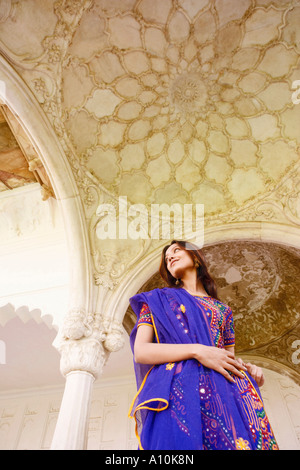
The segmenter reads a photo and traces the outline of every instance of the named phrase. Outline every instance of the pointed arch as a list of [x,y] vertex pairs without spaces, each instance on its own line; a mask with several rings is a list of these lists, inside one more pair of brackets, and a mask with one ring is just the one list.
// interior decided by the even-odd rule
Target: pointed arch
[[25,83],[13,68],[4,58],[0,55],[0,99],[16,116],[32,144],[35,148],[51,182],[52,187],[63,217],[67,242],[69,247],[70,267],[70,294],[68,311],[76,310],[90,311],[92,299],[91,291],[93,287],[91,261],[88,234],[85,219],[84,210],[73,173],[61,144],[52,126],[35,97]]
[[[217,244],[233,241],[258,241],[268,243],[273,243],[287,247],[292,247],[300,250],[300,224],[298,227],[286,224],[278,223],[250,222],[244,223],[238,222],[215,227],[211,227],[205,231],[205,242],[204,247]],[[105,310],[111,312],[111,316],[117,321],[122,323],[123,319],[128,307],[128,301],[158,270],[163,245],[157,247],[154,251],[148,254],[137,263],[133,267],[126,275],[105,306]]]

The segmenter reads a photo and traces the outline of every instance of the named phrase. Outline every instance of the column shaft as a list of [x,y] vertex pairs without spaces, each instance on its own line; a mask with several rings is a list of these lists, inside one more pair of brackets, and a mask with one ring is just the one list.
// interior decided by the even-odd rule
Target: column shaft
[[66,383],[57,423],[51,447],[52,450],[81,450],[86,449],[87,441],[88,425],[92,388],[94,377],[91,373],[81,370],[69,372],[66,376]]

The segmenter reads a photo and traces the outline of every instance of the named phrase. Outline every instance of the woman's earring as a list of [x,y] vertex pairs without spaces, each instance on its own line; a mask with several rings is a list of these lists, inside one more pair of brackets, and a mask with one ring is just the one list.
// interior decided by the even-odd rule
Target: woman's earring
[[200,265],[198,261],[196,259],[195,263],[195,267],[198,268],[199,268]]
[[178,279],[176,279],[175,284],[178,285],[180,284],[180,280]]

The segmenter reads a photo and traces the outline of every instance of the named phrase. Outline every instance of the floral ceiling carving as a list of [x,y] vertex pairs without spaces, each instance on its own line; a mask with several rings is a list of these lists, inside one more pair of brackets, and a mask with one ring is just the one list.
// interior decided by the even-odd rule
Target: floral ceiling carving
[[[300,137],[295,125],[300,122],[300,108],[292,104],[292,83],[300,76],[299,63],[300,38],[296,20],[300,14],[300,2],[243,1],[165,1],[162,8],[160,1],[144,0],[133,2],[96,2],[83,16],[68,51],[68,60],[63,71],[62,103],[64,115],[64,124],[81,160],[108,191],[115,195],[127,195],[132,203],[162,202],[177,201],[181,203],[204,203],[207,214],[216,213],[240,206],[250,200],[271,190],[299,159]],[[93,40],[92,47],[83,48],[83,37],[86,44]]]
[[[294,81],[300,78],[299,52],[300,48],[299,20],[300,4],[298,0],[177,0],[144,0],[46,1],[37,8],[34,0],[26,2],[3,2],[0,37],[4,51],[33,90],[60,135],[69,144],[69,157],[79,184],[85,190],[89,183],[84,178],[91,173],[90,185],[97,183],[113,196],[127,195],[131,203],[174,202],[204,203],[206,214],[214,214],[237,208],[274,188],[299,160],[299,143],[300,106],[294,105],[291,99]],[[18,35],[20,24],[30,34]]]

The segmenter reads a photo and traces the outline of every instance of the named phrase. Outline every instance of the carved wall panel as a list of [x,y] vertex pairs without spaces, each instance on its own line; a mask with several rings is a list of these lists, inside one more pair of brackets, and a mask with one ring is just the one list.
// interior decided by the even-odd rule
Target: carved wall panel
[[[0,396],[0,450],[48,450],[50,447],[59,411],[63,390],[58,387],[56,390],[32,391],[18,394],[14,397]],[[133,378],[119,379],[101,386],[96,385],[93,392],[89,425],[87,450],[137,449],[137,440],[135,436],[135,430],[134,422],[128,418],[128,411],[135,392],[135,383]]]
[[[14,397],[0,396],[0,450],[17,449],[49,450],[60,405],[63,391],[58,389],[54,390],[33,391],[21,393]],[[138,443],[135,434],[135,427],[134,420],[128,418],[128,411],[132,400],[136,392],[135,381],[133,377],[124,379],[120,378],[113,381],[95,385],[93,393],[89,423],[87,450],[137,450]],[[300,449],[300,437],[299,433],[300,421],[299,410],[300,388],[290,379],[272,371],[265,369],[266,383],[261,389],[266,409],[281,450],[290,449]]]

